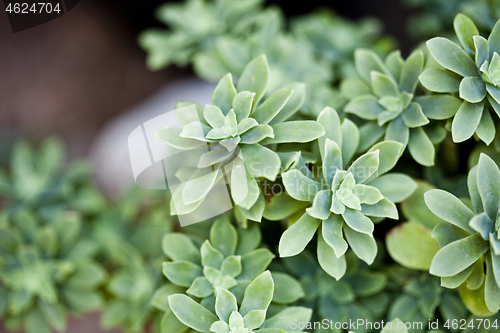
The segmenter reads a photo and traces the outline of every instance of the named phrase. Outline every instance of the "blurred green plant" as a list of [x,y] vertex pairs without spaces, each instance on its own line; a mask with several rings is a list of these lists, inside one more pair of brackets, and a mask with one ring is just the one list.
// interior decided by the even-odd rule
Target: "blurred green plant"
[[99,250],[97,244],[83,234],[83,224],[81,215],[76,211],[69,210],[54,214],[48,222],[44,222],[33,212],[25,209],[9,215],[4,214],[0,223],[0,317],[4,318],[6,326],[10,329],[24,328],[27,333],[50,333],[52,328],[61,331],[66,330],[68,314],[81,314],[91,310],[99,310],[103,304],[103,299],[98,289],[106,279],[106,273],[103,267],[93,259]]
[[162,313],[154,308],[151,304],[151,299],[155,291],[166,281],[159,269],[164,258],[161,246],[161,240],[164,234],[173,231],[176,223],[170,216],[168,205],[168,198],[163,190],[158,192],[136,188],[132,188],[121,198],[107,210],[103,212],[93,223],[92,236],[98,243],[100,247],[100,253],[99,258],[111,274],[106,287],[109,297],[101,319],[101,326],[106,329],[120,327],[129,332],[136,333],[143,332],[145,327],[152,325],[155,332],[161,332],[160,324]]
[[37,213],[45,220],[49,220],[54,213],[69,209],[74,209],[86,215],[93,215],[106,208],[105,198],[94,188],[91,178],[92,169],[87,161],[77,161],[64,168],[65,148],[63,142],[58,137],[52,137],[44,140],[36,150],[28,141],[18,140],[13,147],[10,159],[10,165],[8,170],[0,170],[0,199],[3,203],[3,213],[10,213],[15,214],[18,210],[30,209]]

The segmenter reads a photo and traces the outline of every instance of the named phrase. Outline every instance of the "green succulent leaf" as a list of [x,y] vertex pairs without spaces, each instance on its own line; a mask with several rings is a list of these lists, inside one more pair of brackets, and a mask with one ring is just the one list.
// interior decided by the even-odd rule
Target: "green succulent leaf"
[[345,256],[343,255],[339,257],[336,256],[334,250],[326,242],[323,237],[322,233],[318,233],[318,242],[317,249],[318,261],[323,270],[336,279],[339,280],[343,277],[346,271],[346,263]]
[[[232,107],[232,103],[237,93],[236,89],[233,84],[232,76],[229,72],[220,80],[212,95],[212,104],[216,106],[221,110],[224,115],[226,115]],[[248,88],[243,90],[249,90]]]
[[439,250],[432,261],[430,269],[430,273],[434,275],[445,277],[456,275],[477,261],[489,248],[489,244],[482,239],[477,233],[466,238],[452,242]]
[[265,55],[261,55],[250,62],[245,68],[238,81],[237,86],[237,91],[241,92],[246,91],[255,92],[254,101],[254,106],[258,103],[264,94],[267,88],[269,80],[269,66]]
[[291,121],[277,124],[272,126],[274,138],[268,138],[262,141],[261,144],[286,143],[299,143],[308,142],[312,141],[325,134],[325,130],[320,124],[315,121]]
[[240,308],[240,312],[244,317],[250,312],[256,310],[267,310],[272,299],[274,291],[274,284],[271,273],[269,271],[265,271],[260,275],[253,280],[248,286],[245,291],[244,297]]
[[444,67],[449,70],[465,77],[470,76],[477,76],[477,69],[475,64],[469,56],[465,53],[463,49],[453,42],[445,38],[437,37],[430,40],[426,43],[435,60]]
[[177,318],[185,325],[201,332],[208,332],[212,324],[217,321],[217,317],[204,307],[185,295],[179,294],[168,296],[168,300],[170,307]]
[[478,29],[470,18],[462,14],[458,14],[454,20],[454,28],[457,35],[463,47],[467,52],[471,56],[475,54],[475,45],[473,37],[479,35]]
[[424,87],[431,91],[440,93],[455,92],[459,92],[459,89],[462,78],[458,75],[449,71],[438,68],[429,68],[424,71],[419,77],[420,81]]
[[430,210],[437,216],[450,223],[470,233],[475,233],[470,227],[469,222],[475,214],[466,206],[466,205],[453,195],[443,190],[434,189],[425,193],[425,202]]
[[280,89],[267,98],[251,115],[260,124],[267,124],[281,111],[288,101],[293,93],[293,90],[287,89]]
[[434,256],[440,249],[438,243],[431,236],[431,230],[423,226],[416,223],[405,223],[391,229],[386,236],[387,249],[390,255],[396,262],[405,267],[412,269],[424,270],[426,271],[431,267],[431,263]]
[[500,206],[500,171],[497,165],[490,157],[484,154],[480,154],[477,172],[477,186],[483,205],[484,210],[488,215],[492,221],[496,221],[497,219]]
[[287,257],[296,255],[303,251],[306,246],[311,240],[316,232],[321,222],[321,221],[312,217],[307,214],[303,214],[301,218],[286,230],[282,235],[280,239],[279,246],[279,251],[280,257]]

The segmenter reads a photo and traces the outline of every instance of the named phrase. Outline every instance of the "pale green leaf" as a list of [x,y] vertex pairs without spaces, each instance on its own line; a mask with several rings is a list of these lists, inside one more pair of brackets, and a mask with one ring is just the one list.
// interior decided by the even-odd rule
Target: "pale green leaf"
[[335,254],[333,249],[327,244],[323,238],[322,234],[318,234],[318,240],[317,251],[318,261],[323,270],[336,279],[339,280],[343,277],[346,271],[346,262],[344,254],[338,258]]
[[212,324],[218,320],[217,317],[204,307],[185,295],[179,294],[168,296],[168,300],[170,307],[175,315],[183,324],[201,332],[208,332]]
[[484,106],[484,102],[474,104],[464,101],[461,106],[458,110],[453,120],[452,125],[452,135],[453,141],[457,143],[462,142],[468,139],[473,135],[477,128],[481,118],[483,112]]
[[468,267],[476,262],[489,248],[488,243],[483,240],[479,234],[474,234],[474,235],[453,242],[440,249],[434,257],[430,269],[430,273],[434,275],[444,277],[453,276],[461,272]]
[[455,31],[463,47],[469,55],[473,56],[475,53],[475,45],[473,37],[479,35],[478,29],[470,18],[465,15],[459,13],[455,18],[453,23]]
[[422,165],[426,166],[430,166],[434,165],[435,150],[433,144],[425,132],[422,128],[418,127],[419,128],[410,128],[410,136],[408,146],[411,155],[415,161]]
[[233,100],[237,93],[235,88],[233,84],[232,76],[229,72],[220,80],[213,93],[212,98],[212,104],[218,107],[222,112],[225,116],[232,108],[232,104]]
[[220,287],[216,287],[216,295],[215,308],[217,316],[222,320],[227,323],[232,312],[238,310],[238,307],[236,297],[232,293],[225,289]]
[[426,43],[434,58],[439,64],[448,69],[465,77],[468,76],[477,76],[477,67],[471,58],[467,55],[463,49],[453,42],[445,38],[437,37],[430,40]]
[[463,202],[453,195],[445,191],[437,189],[426,191],[424,196],[425,202],[430,210],[437,216],[450,223],[470,233],[475,233],[470,227],[469,222],[475,214],[463,203]]
[[257,178],[261,178],[262,177],[267,179],[273,181],[275,180],[278,173],[281,165],[281,161],[278,155],[273,151],[268,148],[262,146],[258,144],[252,144],[250,145],[244,145],[241,150],[242,156],[250,174]]
[[303,251],[306,246],[311,240],[319,226],[321,221],[312,217],[307,214],[303,214],[301,218],[286,230],[282,235],[280,239],[279,246],[279,251],[280,257],[287,257],[296,255]]
[[280,89],[267,98],[261,105],[257,107],[251,115],[251,117],[257,120],[261,124],[266,124],[270,122],[282,109],[285,105],[291,96],[294,90],[286,89]]
[[477,103],[481,101],[485,98],[486,94],[486,88],[485,84],[482,79],[478,76],[474,76],[472,77],[466,77],[461,81],[459,89],[459,94],[461,98],[471,103]]
[[245,291],[243,300],[240,309],[240,313],[244,316],[253,310],[267,310],[268,307],[272,300],[274,289],[274,283],[270,271],[265,271],[260,275],[253,280],[248,286]]
[[364,261],[368,264],[372,264],[376,256],[377,252],[377,245],[373,237],[364,233],[359,233],[353,230],[349,226],[344,226],[344,231],[347,241],[357,257]]
[[322,125],[315,121],[290,121],[273,125],[272,125],[274,136],[274,138],[267,138],[260,143],[264,145],[270,144],[277,143],[298,143],[309,142],[314,140],[324,135],[325,131]]
[[458,75],[452,72],[443,69],[437,68],[429,68],[424,71],[419,77],[421,84],[430,91],[442,93],[453,92],[458,92],[459,88],[462,78]]
[[387,249],[391,257],[398,263],[403,266],[411,269],[424,270],[426,271],[430,268],[433,257],[440,249],[440,248],[436,240],[431,237],[431,230],[419,224],[413,223],[404,223],[395,227],[388,232],[386,236],[386,241]]
[[269,68],[266,56],[262,55],[252,60],[245,68],[238,81],[237,88],[238,92],[245,91],[255,92],[254,105],[258,103],[264,94],[266,90],[268,84],[269,78]]

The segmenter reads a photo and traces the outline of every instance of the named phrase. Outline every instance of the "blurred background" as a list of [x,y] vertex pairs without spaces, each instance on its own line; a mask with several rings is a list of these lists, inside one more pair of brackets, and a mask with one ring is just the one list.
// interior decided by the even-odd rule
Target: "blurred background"
[[[55,20],[28,30],[12,33],[6,13],[0,15],[0,137],[3,151],[0,155],[4,160],[7,155],[8,142],[19,136],[25,136],[37,140],[51,134],[58,133],[68,142],[70,158],[86,155],[93,139],[107,122],[146,98],[162,87],[181,77],[192,75],[189,68],[180,69],[175,67],[156,72],[148,71],[145,66],[145,53],[137,44],[137,34],[148,27],[163,27],[154,17],[154,9],[165,1],[137,1],[109,0],[103,1],[83,0],[70,12]],[[295,4],[283,1],[267,1],[267,4],[279,4],[287,16],[302,15],[322,6],[328,6],[343,16],[356,19],[367,15],[378,16],[383,22],[387,33],[396,37],[403,48],[413,44],[402,27],[410,11],[397,0],[337,0],[333,1],[308,1]]]

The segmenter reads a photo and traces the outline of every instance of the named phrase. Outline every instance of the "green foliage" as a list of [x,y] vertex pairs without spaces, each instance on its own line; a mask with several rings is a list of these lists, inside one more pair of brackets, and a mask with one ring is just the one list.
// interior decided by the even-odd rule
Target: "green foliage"
[[134,189],[129,192],[108,210],[102,213],[94,223],[91,236],[100,243],[100,259],[112,273],[108,282],[106,289],[112,297],[106,305],[101,320],[101,325],[107,329],[115,327],[125,328],[127,332],[142,332],[146,326],[152,323],[156,332],[160,332],[160,322],[162,314],[151,305],[151,299],[154,293],[165,281],[159,269],[164,257],[161,247],[161,239],[164,234],[173,230],[174,224],[171,220],[166,198],[163,192],[159,193],[138,189]]
[[[449,95],[415,96],[419,76],[424,66],[424,57],[422,51],[414,51],[405,62],[401,56],[399,51],[395,51],[388,55],[384,62],[374,53],[370,50],[358,49],[355,54],[355,62],[358,73],[362,80],[354,79],[347,80],[342,83],[343,89],[347,91],[351,99],[345,107],[344,111],[358,116],[369,121],[361,127],[362,134],[360,146],[362,150],[367,149],[382,138],[399,142],[408,147],[411,156],[421,165],[429,166],[434,164],[435,151],[434,144],[440,141],[433,142],[430,137],[434,137],[436,129],[444,132],[443,128],[428,126],[430,119],[445,119],[455,114],[460,106],[460,101]],[[438,135],[443,139],[443,135]]]
[[[290,169],[283,174],[283,183],[289,195],[295,200],[312,202],[312,206],[308,208],[301,218],[285,231],[280,240],[279,251],[281,257],[293,256],[301,252],[311,240],[319,228],[317,254],[320,265],[329,274],[339,280],[346,273],[346,261],[344,255],[350,245],[356,255],[368,264],[372,263],[377,253],[377,247],[373,234],[374,227],[373,218],[389,218],[398,219],[398,212],[394,202],[400,202],[410,195],[417,186],[412,179],[400,174],[386,174],[396,163],[401,153],[402,144],[394,141],[386,141],[373,146],[368,153],[361,155],[351,165],[350,161],[357,147],[349,142],[357,131],[356,125],[346,120],[341,124],[335,109],[326,108],[318,117],[318,122],[328,129],[327,134],[319,139],[319,147],[322,163],[320,170],[314,174],[308,169],[303,160],[299,158]],[[354,131],[343,131],[343,127],[356,129]]]
[[266,319],[266,313],[271,302],[274,290],[274,282],[270,271],[265,271],[254,279],[245,289],[243,298],[239,307],[237,297],[227,290],[221,287],[216,287],[215,311],[210,311],[187,296],[180,294],[175,294],[168,297],[168,302],[174,313],[181,322],[199,332],[207,332],[224,333],[235,332],[239,333],[266,332],[285,333],[289,327],[291,318],[301,321],[308,321],[312,314],[311,310],[303,307],[290,307],[271,317]]
[[387,277],[389,281],[389,285],[388,289],[395,292],[395,298],[393,299],[389,309],[388,320],[393,320],[398,318],[405,322],[418,323],[422,323],[422,329],[418,329],[414,326],[408,330],[411,333],[424,332],[429,321],[438,319],[442,324],[448,320],[458,320],[467,318],[468,312],[462,303],[456,293],[441,287],[439,283],[439,278],[431,276],[427,273],[420,273],[397,266],[387,268]]
[[459,287],[461,297],[472,313],[482,316],[494,314],[500,309],[500,275],[498,270],[500,258],[499,218],[500,186],[500,170],[493,160],[486,155],[481,154],[478,165],[469,172],[468,183],[471,202],[468,206],[450,193],[440,190],[430,190],[425,195],[425,200],[427,205],[435,215],[446,221],[436,226],[432,233],[441,248],[434,257],[430,269],[430,273],[441,277],[443,285],[452,288]]
[[[153,305],[166,312],[165,317],[170,315],[170,308],[162,302],[172,293],[179,292],[185,293],[194,298],[200,300],[200,304],[213,312],[217,307],[216,297],[218,288],[222,288],[235,296],[238,304],[243,304],[246,289],[253,280],[263,273],[274,257],[273,253],[264,248],[257,248],[261,240],[261,234],[258,226],[254,225],[246,229],[237,229],[233,227],[227,218],[221,218],[215,221],[210,231],[210,237],[199,246],[197,239],[191,239],[188,235],[179,233],[167,233],[163,239],[163,250],[171,261],[163,262],[163,272],[169,281],[169,283],[158,289],[153,298]],[[294,302],[304,294],[299,283],[289,275],[278,273],[272,277],[281,283],[272,289],[275,295],[272,299],[275,304],[286,304]],[[172,309],[181,322],[185,324],[179,317],[176,312]]]
[[4,318],[8,327],[16,330],[22,326],[27,333],[49,333],[52,328],[62,331],[66,326],[68,313],[79,314],[100,308],[103,300],[97,289],[105,280],[106,272],[94,259],[99,247],[90,239],[82,235],[82,217],[78,212],[69,210],[53,215],[51,221],[44,223],[30,210],[21,210],[2,221],[0,228],[0,256],[2,263],[0,270],[0,291],[3,305],[0,309],[0,316]]
[[[179,101],[175,116],[179,126],[157,130],[156,137],[170,145],[180,158],[172,162],[179,184],[171,186],[172,196],[157,192],[131,191],[116,202],[107,202],[91,184],[89,166],[79,162],[63,168],[64,150],[59,139],[44,140],[37,151],[26,142],[19,142],[13,150],[9,169],[0,173],[0,316],[10,330],[24,327],[28,333],[65,329],[68,314],[80,314],[90,310],[103,310],[101,324],[106,329],[118,327],[128,332],[185,333],[270,333],[303,332],[290,327],[292,320],[303,323],[364,321],[392,323],[382,333],[458,332],[454,327],[442,327],[443,322],[485,318],[500,321],[500,168],[500,136],[496,134],[500,112],[500,32],[499,0],[407,0],[419,9],[420,23],[411,27],[418,36],[439,33],[446,37],[453,26],[457,40],[435,37],[403,58],[390,37],[381,35],[382,24],[373,18],[352,22],[325,10],[287,21],[280,7],[263,7],[261,0],[190,0],[180,4],[165,4],[157,10],[158,18],[168,29],[151,29],[141,34],[138,41],[148,54],[147,65],[153,69],[190,65],[200,78],[218,82],[208,106]],[[235,208],[224,217],[179,229],[171,215],[197,214],[208,197],[217,197],[214,188],[228,193]],[[494,333],[497,329],[467,327],[466,332]],[[422,329],[394,327],[405,322],[422,323]],[[460,143],[473,137],[483,142],[474,147]],[[429,321],[440,320],[439,330],[428,330]],[[343,333],[345,329],[329,328],[326,332]],[[311,256],[312,238],[318,236]],[[325,331],[311,326],[303,330]],[[466,159],[471,169],[466,178]],[[470,199],[458,199],[468,192]],[[361,332],[380,331],[357,328]]]
[[13,147],[8,170],[0,170],[0,197],[5,203],[4,213],[13,214],[22,209],[32,209],[45,220],[49,219],[52,214],[68,209],[78,210],[86,215],[91,215],[99,212],[104,209],[106,204],[101,194],[97,192],[90,181],[91,169],[87,162],[83,161],[74,162],[68,167],[64,169],[65,149],[61,140],[53,136],[43,141],[37,150],[26,141],[19,140]]
[[[351,252],[347,252],[348,269],[344,277],[339,282],[327,274],[320,268],[312,255],[305,251],[299,255],[283,259],[283,263],[287,270],[300,279],[305,291],[306,295],[299,304],[313,309],[313,321],[318,322],[325,320],[336,322],[356,322],[358,319],[373,322],[380,320],[387,310],[390,300],[388,294],[384,292],[387,282],[386,275],[382,272],[371,271]],[[328,331],[333,333],[344,331],[334,327]],[[324,329],[316,329],[312,332],[324,332]],[[364,328],[359,327],[359,332],[367,332]]]
[[499,82],[496,78],[497,69],[500,65],[500,58],[498,54],[500,45],[500,25],[495,26],[487,39],[480,36],[477,28],[470,18],[460,13],[455,19],[454,26],[456,34],[460,42],[460,46],[445,38],[439,37],[429,40],[427,44],[434,58],[445,70],[433,68],[428,69],[421,74],[420,81],[428,90],[444,93],[450,93],[459,92],[462,104],[454,116],[451,128],[454,142],[461,142],[467,140],[475,133],[484,142],[488,145],[493,141],[496,131],[491,112],[500,113],[499,101],[500,97]]
[[246,67],[235,88],[230,73],[223,77],[214,91],[212,98],[213,105],[206,105],[203,111],[183,108],[176,110],[176,115],[183,128],[175,127],[167,127],[156,132],[156,136],[175,148],[186,149],[196,146],[210,145],[210,150],[200,156],[197,164],[198,168],[173,194],[171,209],[177,214],[188,214],[198,208],[214,185],[224,181],[225,170],[231,170],[231,196],[240,214],[248,219],[260,222],[264,209],[264,198],[259,187],[259,179],[275,180],[280,170],[281,164],[280,156],[265,145],[293,142],[311,142],[325,133],[323,127],[315,121],[287,121],[300,107],[303,101],[302,90],[281,89],[274,92],[264,102],[258,103],[265,94],[269,79],[269,69],[266,57],[262,55],[251,61]]
[[194,54],[199,51],[213,46],[217,36],[223,34],[242,35],[251,25],[261,7],[262,0],[246,0],[237,2],[226,0],[219,0],[207,2],[200,0],[190,0],[183,4],[165,4],[159,7],[156,13],[157,19],[168,26],[171,30],[151,29],[144,32],[139,36],[139,44],[149,52],[148,66],[153,69],[163,68],[171,64],[184,65],[190,62]]

